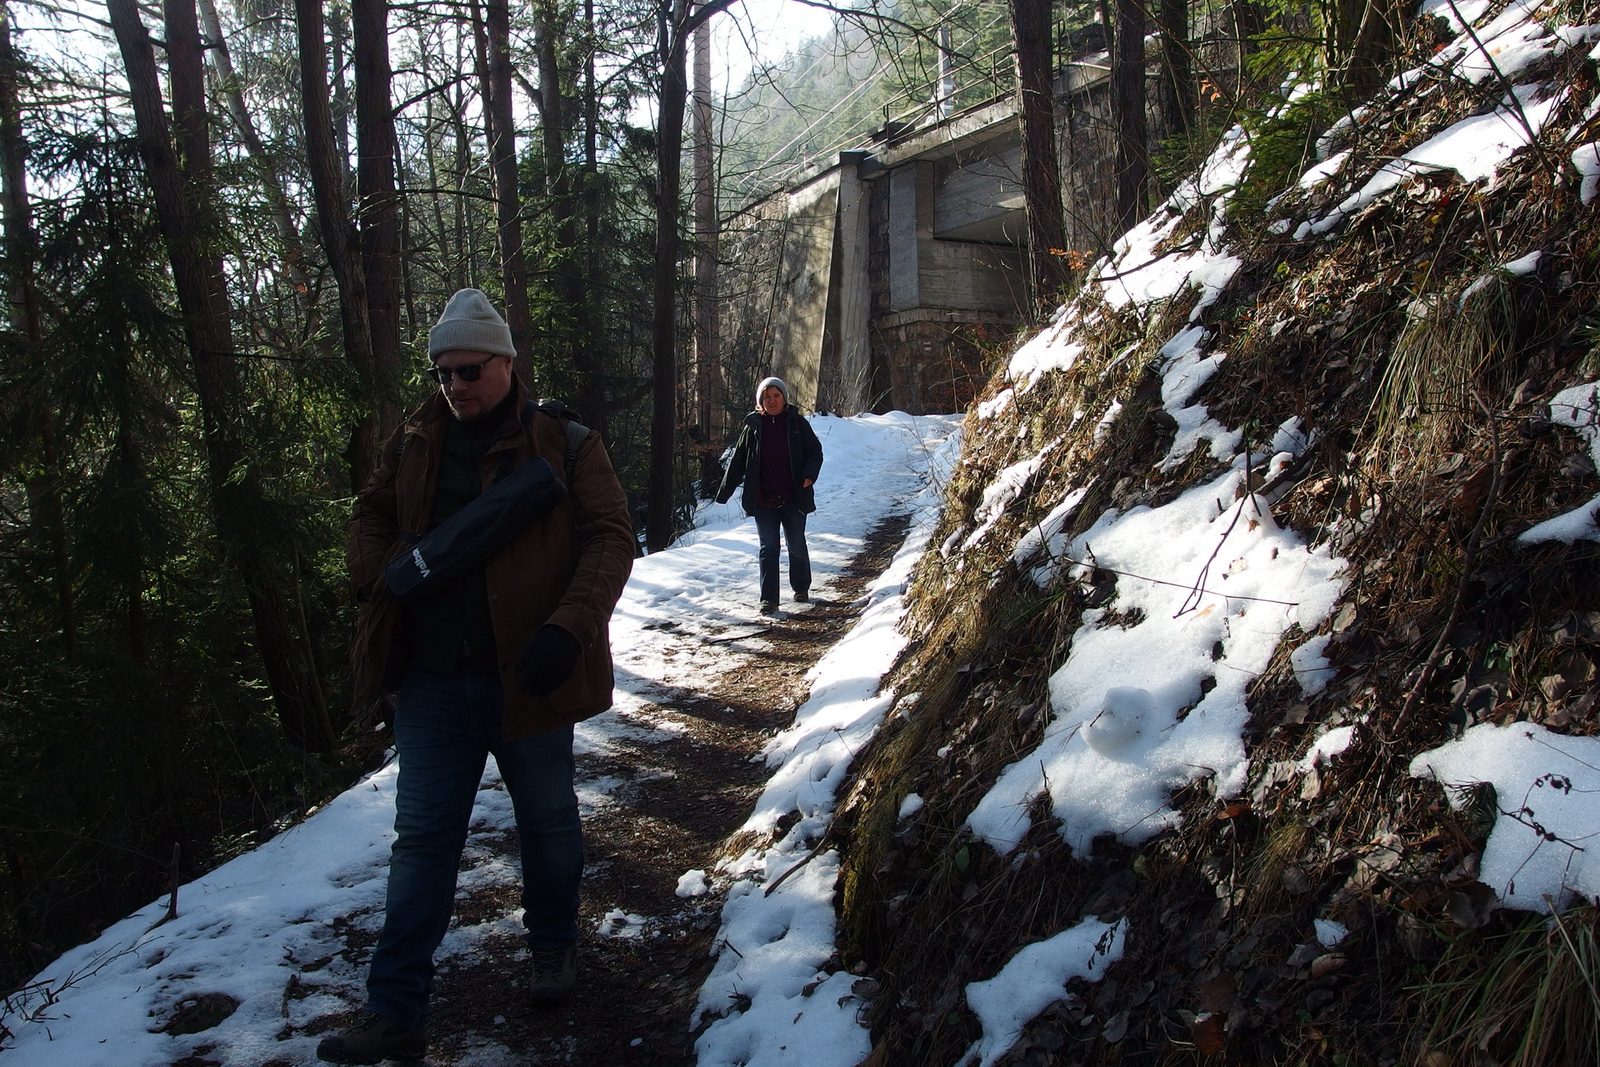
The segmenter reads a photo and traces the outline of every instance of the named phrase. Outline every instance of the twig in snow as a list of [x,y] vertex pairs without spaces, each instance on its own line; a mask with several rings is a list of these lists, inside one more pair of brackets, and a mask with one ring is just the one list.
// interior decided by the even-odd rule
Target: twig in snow
[[834,831],[834,823],[830,822],[822,837],[818,842],[806,855],[780,875],[763,893],[763,897],[769,897],[793,874],[819,855],[832,839]]

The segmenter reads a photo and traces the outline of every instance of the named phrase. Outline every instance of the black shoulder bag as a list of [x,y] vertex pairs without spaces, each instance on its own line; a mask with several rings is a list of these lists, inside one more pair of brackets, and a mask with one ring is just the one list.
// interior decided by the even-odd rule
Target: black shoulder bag
[[[461,574],[485,562],[520,533],[552,511],[567,496],[567,488],[546,459],[536,457],[502,477],[415,543],[411,550],[390,561],[385,568],[386,584],[395,595],[404,598],[416,597],[447,584]],[[567,475],[570,480],[577,447],[590,431],[571,420],[567,427]],[[524,414],[524,426],[537,406],[531,400]]]

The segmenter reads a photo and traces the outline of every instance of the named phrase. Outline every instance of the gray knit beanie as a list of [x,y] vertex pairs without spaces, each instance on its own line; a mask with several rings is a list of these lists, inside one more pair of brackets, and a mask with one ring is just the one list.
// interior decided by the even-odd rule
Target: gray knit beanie
[[761,380],[755,390],[755,403],[758,411],[761,407],[761,396],[769,386],[775,386],[783,396],[786,404],[790,401],[786,384],[779,378],[772,375]]
[[509,356],[516,355],[510,331],[505,321],[482,291],[474,288],[466,288],[458,291],[449,299],[437,323],[429,330],[428,351],[430,359],[435,360],[445,351],[459,350]]

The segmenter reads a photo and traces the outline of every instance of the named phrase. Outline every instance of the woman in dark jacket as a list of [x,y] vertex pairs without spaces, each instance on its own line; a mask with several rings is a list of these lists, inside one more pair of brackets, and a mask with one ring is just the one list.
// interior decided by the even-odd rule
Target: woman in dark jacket
[[755,520],[760,538],[759,564],[761,613],[774,615],[778,610],[779,527],[788,550],[790,583],[796,602],[808,602],[811,573],[805,535],[806,515],[815,510],[813,485],[819,474],[823,458],[821,443],[805,418],[788,401],[786,384],[777,377],[767,377],[756,387],[756,411],[746,416],[726,474],[715,498],[725,503],[743,481],[742,507]]

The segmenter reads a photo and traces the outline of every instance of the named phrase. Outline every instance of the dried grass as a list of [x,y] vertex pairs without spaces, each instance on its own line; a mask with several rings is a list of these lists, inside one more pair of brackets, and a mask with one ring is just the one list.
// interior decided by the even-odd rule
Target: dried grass
[[[1575,332],[1600,277],[1600,228],[1573,224],[1574,194],[1518,170],[1488,191],[1417,184],[1392,196],[1324,245],[1256,236],[1233,290],[1204,319],[1226,361],[1206,386],[1212,415],[1258,443],[1291,414],[1319,432],[1317,449],[1276,507],[1280,520],[1354,561],[1345,598],[1353,612],[1329,649],[1343,676],[1319,697],[1304,699],[1285,670],[1289,639],[1249,695],[1258,734],[1247,739],[1256,768],[1297,758],[1322,726],[1358,722],[1376,735],[1324,772],[1320,794],[1296,776],[1267,790],[1260,812],[1228,815],[1201,784],[1173,798],[1184,825],[1134,851],[1115,845],[1071,856],[1042,805],[1025,843],[1002,859],[961,827],[998,772],[1037,744],[1047,674],[1069,654],[1085,591],[1061,579],[1037,591],[1008,558],[1019,537],[1073,488],[1089,489],[1068,533],[1079,533],[1106,508],[1159,503],[1216,472],[1201,452],[1163,475],[1156,348],[1186,323],[1193,294],[1145,319],[1104,308],[1071,373],[1047,375],[1000,417],[968,420],[964,464],[950,482],[946,515],[933,543],[966,541],[984,490],[1002,469],[1056,442],[1037,475],[969,553],[929,551],[913,580],[908,649],[893,676],[897,692],[919,696],[857,761],[859,778],[841,806],[845,862],[841,899],[848,962],[866,961],[885,989],[872,1007],[875,1066],[955,1062],[976,1032],[960,996],[966,982],[989,977],[1023,944],[1074,923],[1114,879],[1129,885],[1130,947],[1108,983],[1040,1025],[1068,1031],[1068,1042],[1047,1056],[1025,1036],[1017,1062],[1192,1063],[1196,1036],[1174,1019],[1199,1008],[1201,984],[1265,969],[1278,1007],[1253,988],[1228,1024],[1226,1055],[1236,1062],[1327,1063],[1333,1055],[1421,1055],[1418,1033],[1436,1029],[1427,1051],[1466,1056],[1476,1041],[1508,1056],[1506,1033],[1533,1034],[1522,1062],[1577,1063],[1599,1007],[1579,975],[1595,975],[1594,916],[1501,943],[1469,933],[1451,943],[1439,981],[1401,996],[1413,960],[1396,941],[1395,924],[1423,924],[1418,946],[1431,950],[1443,877],[1485,827],[1449,832],[1438,792],[1407,777],[1409,756],[1447,736],[1455,686],[1495,680],[1494,717],[1549,714],[1540,681],[1586,657],[1600,660],[1600,638],[1552,637],[1547,620],[1587,612],[1600,597],[1600,564],[1591,546],[1518,549],[1513,537],[1532,520],[1586,500],[1594,487],[1556,474],[1576,443],[1532,418],[1593,345]],[[1302,1004],[1308,984],[1284,963],[1316,917],[1349,912],[1376,915],[1345,967],[1320,983],[1336,999],[1313,1009]],[[1373,163],[1471,111],[1468,89],[1447,86],[1409,100],[1399,125],[1365,135]],[[1503,490],[1483,525],[1481,558],[1468,570],[1461,551],[1483,508],[1472,482],[1495,459],[1487,420],[1473,393],[1491,408],[1500,439]],[[1464,588],[1467,607],[1411,720],[1397,736],[1388,728]],[[1511,279],[1491,268],[1536,246],[1550,249],[1574,275],[1569,297],[1553,298],[1549,276]],[[1368,878],[1358,863],[1378,839],[1397,842],[1405,865]],[[1509,1020],[1492,1032],[1467,1017],[1446,1028],[1443,1001],[1459,1006],[1475,995],[1480,1017],[1492,1006]],[[1595,731],[1600,718],[1579,690],[1564,698],[1571,731]],[[1141,991],[1121,1041],[1104,1040],[1104,1024],[1131,988]],[[1487,973],[1540,990],[1494,1004]],[[1092,426],[1113,399],[1123,413],[1098,443]],[[926,803],[914,820],[898,820],[899,801],[915,790]],[[1394,294],[1423,294],[1410,315]],[[1470,282],[1491,278],[1462,302]]]
[[1450,1062],[1484,1062],[1485,1055],[1503,1067],[1590,1067],[1600,1056],[1600,944],[1600,908],[1586,906],[1529,919],[1510,930],[1487,936],[1464,932],[1453,938],[1431,981],[1411,990],[1419,1019],[1430,1021],[1418,1043],[1419,1062],[1436,1062],[1440,1053]]

